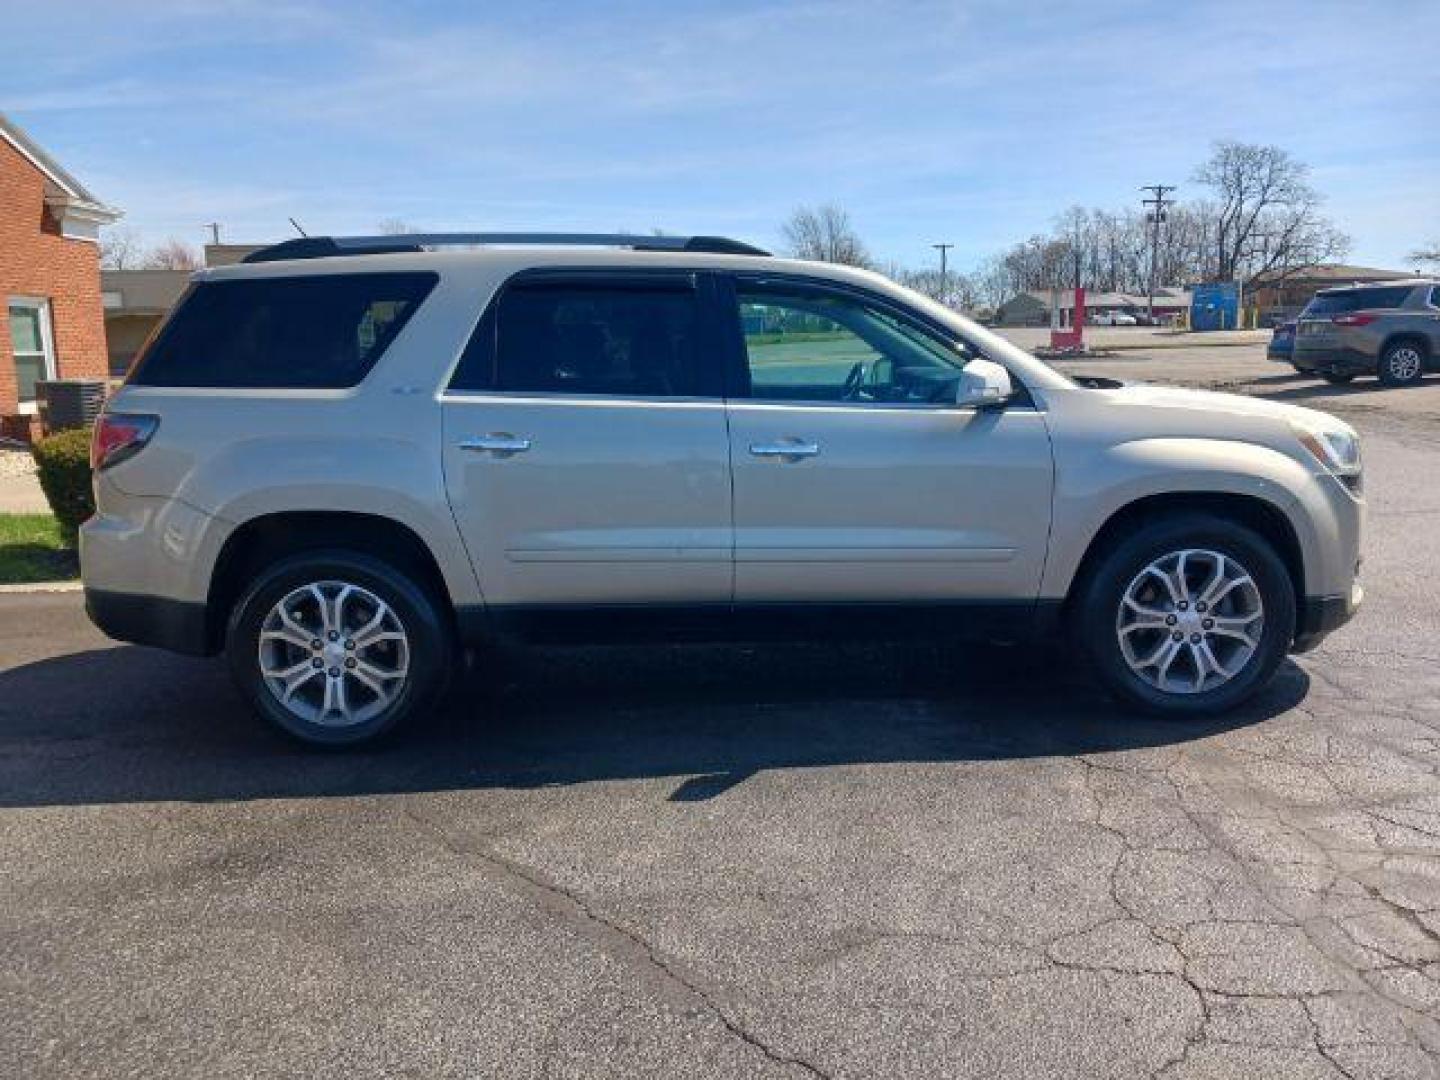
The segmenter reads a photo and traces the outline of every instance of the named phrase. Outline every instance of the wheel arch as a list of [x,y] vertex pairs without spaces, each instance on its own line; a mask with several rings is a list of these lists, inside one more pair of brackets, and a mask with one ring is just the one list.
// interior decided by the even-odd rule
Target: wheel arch
[[228,535],[213,565],[206,605],[206,651],[219,652],[231,611],[250,580],[266,566],[283,557],[326,549],[342,549],[379,558],[410,574],[419,586],[427,590],[453,624],[455,611],[440,565],[422,537],[408,525],[386,516],[363,512],[331,511],[280,511],[257,516],[241,524]]
[[1297,606],[1297,626],[1306,589],[1304,550],[1293,523],[1283,509],[1261,496],[1224,491],[1184,491],[1153,494],[1138,498],[1116,509],[1093,535],[1070,582],[1062,607],[1062,613],[1068,618],[1077,599],[1105,552],[1111,550],[1120,539],[1147,524],[1165,517],[1186,513],[1209,513],[1248,527],[1271,543],[1284,564],[1291,579]]
[[1392,347],[1402,342],[1412,342],[1418,346],[1424,359],[1427,361],[1435,359],[1428,337],[1424,334],[1411,329],[1403,329],[1392,332],[1383,340],[1378,354],[1383,358]]

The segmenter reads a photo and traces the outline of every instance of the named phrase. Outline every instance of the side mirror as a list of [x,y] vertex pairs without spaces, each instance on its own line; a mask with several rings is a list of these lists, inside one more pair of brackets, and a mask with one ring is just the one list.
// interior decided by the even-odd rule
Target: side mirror
[[1014,388],[1006,368],[994,362],[978,358],[969,362],[961,371],[957,385],[955,403],[960,407],[981,409],[1002,406],[1010,400],[1014,393]]

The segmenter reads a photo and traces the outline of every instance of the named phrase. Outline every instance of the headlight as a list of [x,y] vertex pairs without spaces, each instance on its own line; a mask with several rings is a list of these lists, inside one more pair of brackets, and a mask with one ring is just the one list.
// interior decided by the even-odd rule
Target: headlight
[[1299,442],[1322,467],[1342,480],[1353,491],[1359,493],[1363,471],[1359,437],[1353,431],[1340,429],[1302,427],[1298,425],[1292,425]]

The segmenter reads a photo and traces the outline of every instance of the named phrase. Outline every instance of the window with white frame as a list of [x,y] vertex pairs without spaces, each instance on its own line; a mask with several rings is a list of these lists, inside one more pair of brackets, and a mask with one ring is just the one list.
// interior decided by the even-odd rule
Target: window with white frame
[[35,410],[37,381],[53,378],[55,374],[55,356],[48,299],[13,297],[8,302],[8,313],[13,359],[16,371],[17,397],[21,413]]

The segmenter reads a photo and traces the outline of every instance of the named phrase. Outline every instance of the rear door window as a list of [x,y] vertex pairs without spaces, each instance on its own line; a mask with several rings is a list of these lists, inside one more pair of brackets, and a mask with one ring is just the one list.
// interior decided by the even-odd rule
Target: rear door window
[[479,325],[452,380],[451,389],[650,398],[713,396],[717,389],[705,368],[699,297],[694,279],[688,275],[654,276],[633,280],[574,280],[515,282],[505,287]]
[[137,385],[208,388],[340,389],[355,386],[367,375],[439,279],[434,273],[369,273],[262,278],[203,282],[194,287],[139,361],[130,382]]
[[1389,309],[1402,307],[1411,291],[1409,286],[1352,289],[1317,294],[1306,309],[1305,315],[1332,315],[1364,310]]

